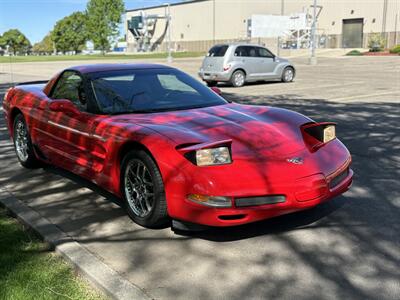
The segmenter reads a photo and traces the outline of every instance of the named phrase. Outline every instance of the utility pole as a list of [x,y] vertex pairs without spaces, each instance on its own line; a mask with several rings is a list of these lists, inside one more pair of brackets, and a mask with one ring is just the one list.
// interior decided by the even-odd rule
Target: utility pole
[[394,45],[397,45],[397,24],[399,15],[398,11],[396,14],[395,21],[395,26],[394,33],[395,31],[394,40]]
[[[280,54],[280,45],[281,41],[280,40],[280,36],[278,36],[277,43],[277,54],[278,58]],[[284,14],[284,0],[281,0],[281,13],[280,13],[282,17]]]
[[167,44],[168,50],[167,62],[170,63],[172,63],[173,60],[171,52],[171,20],[170,7],[170,3],[167,3],[167,9],[168,27],[168,40]]
[[316,25],[317,21],[316,18],[317,0],[314,0],[313,3],[313,18],[311,32],[311,38],[310,36],[311,44],[311,54],[310,59],[309,61],[310,65],[315,65],[317,64],[316,51]]
[[216,21],[215,17],[216,19],[215,8],[216,8],[215,5],[215,0],[213,0],[213,44],[215,44],[215,26]]

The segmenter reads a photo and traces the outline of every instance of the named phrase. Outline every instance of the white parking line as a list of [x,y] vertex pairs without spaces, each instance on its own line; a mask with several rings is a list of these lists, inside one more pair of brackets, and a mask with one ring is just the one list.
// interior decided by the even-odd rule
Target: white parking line
[[[395,94],[399,94],[400,97],[400,91],[393,91],[389,92],[368,94],[364,94],[351,96],[338,98],[332,98],[327,100],[333,101],[331,100],[337,101],[341,101],[357,99],[361,99],[373,97],[378,96],[382,96]],[[399,101],[400,103],[400,98]]]
[[[363,81],[354,81],[356,82],[346,83],[335,84],[325,85],[320,85],[316,84],[312,86],[298,88],[290,89],[286,89],[284,93],[286,94],[294,92],[302,91],[303,90],[320,89],[331,88],[349,86],[356,85],[366,83]],[[278,89],[274,90],[268,90],[269,93],[274,92],[278,93],[282,93],[282,91],[281,89]],[[264,94],[265,92],[265,90],[259,91]],[[259,95],[259,93],[252,93],[255,95]]]

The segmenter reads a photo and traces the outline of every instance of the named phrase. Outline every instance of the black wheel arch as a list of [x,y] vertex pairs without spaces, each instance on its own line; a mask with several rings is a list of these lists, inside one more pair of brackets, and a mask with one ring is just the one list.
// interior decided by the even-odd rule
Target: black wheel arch
[[[128,141],[123,144],[120,148],[117,155],[117,160],[118,164],[117,173],[118,178],[121,179],[121,173],[122,163],[124,158],[130,151],[135,150],[141,150],[145,152],[151,157],[158,169],[160,173],[161,174],[162,174],[157,162],[157,161],[148,148],[140,142],[132,140],[133,141]],[[119,182],[119,189],[121,192],[121,182]]]
[[294,66],[292,65],[288,65],[284,67],[283,70],[283,71],[288,68],[291,68],[293,71],[295,77],[296,73],[296,70]]
[[[24,120],[25,118],[22,112],[19,108],[15,107],[11,110],[9,117],[9,127],[11,132],[11,136],[13,136],[14,132],[14,122],[17,115],[21,114],[23,116]],[[27,124],[26,126],[28,126]]]
[[246,77],[247,75],[247,74],[245,70],[243,68],[239,67],[240,68],[236,68],[232,73],[231,78],[235,72],[238,71],[242,71]]

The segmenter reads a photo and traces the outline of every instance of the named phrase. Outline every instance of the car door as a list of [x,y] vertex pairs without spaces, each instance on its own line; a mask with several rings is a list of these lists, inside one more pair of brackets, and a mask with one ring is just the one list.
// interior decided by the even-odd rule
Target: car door
[[260,79],[270,79],[276,76],[275,72],[277,68],[278,62],[276,62],[275,57],[268,49],[261,47],[256,47],[257,53],[258,59],[259,57],[258,71],[258,75]]
[[254,46],[238,46],[235,50],[235,57],[239,58],[246,72],[246,80],[249,80],[257,78],[258,68],[258,63],[259,65],[256,49]]
[[48,137],[44,146],[44,150],[45,154],[52,163],[75,173],[82,175],[91,176],[93,172],[98,172],[102,167],[101,161],[104,157],[103,151],[99,150],[98,143],[102,142],[100,137],[92,134],[96,115],[88,112],[88,105],[86,96],[84,79],[81,74],[75,71],[65,71],[59,78],[49,96],[50,100],[49,108],[46,117],[46,133]]

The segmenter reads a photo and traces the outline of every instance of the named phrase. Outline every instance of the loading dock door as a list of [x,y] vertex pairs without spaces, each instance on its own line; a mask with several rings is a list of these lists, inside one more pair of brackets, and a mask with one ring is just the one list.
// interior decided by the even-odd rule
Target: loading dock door
[[360,19],[343,19],[342,34],[343,39],[342,40],[342,47],[345,48],[362,48],[363,40],[363,18],[358,18]]

